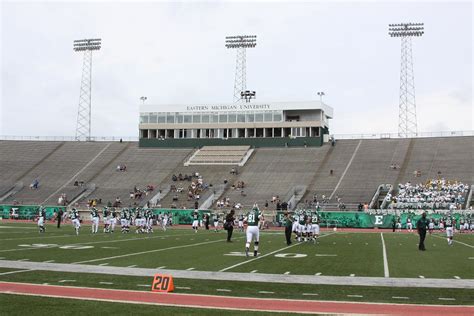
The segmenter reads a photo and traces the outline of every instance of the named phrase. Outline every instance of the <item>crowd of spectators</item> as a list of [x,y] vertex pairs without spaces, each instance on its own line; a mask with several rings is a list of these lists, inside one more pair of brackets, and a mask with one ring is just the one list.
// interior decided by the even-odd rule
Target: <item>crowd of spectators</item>
[[456,209],[460,209],[465,201],[465,195],[468,190],[468,186],[462,182],[456,181],[449,181],[443,178],[439,179],[433,179],[428,181],[424,184],[413,184],[409,182],[398,185],[398,194],[394,195],[389,193],[385,198],[388,203],[390,209],[448,209],[452,210]]

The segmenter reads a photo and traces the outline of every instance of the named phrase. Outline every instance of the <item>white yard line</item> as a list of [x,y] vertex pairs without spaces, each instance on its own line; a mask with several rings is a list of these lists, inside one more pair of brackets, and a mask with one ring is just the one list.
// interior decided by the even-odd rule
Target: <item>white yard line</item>
[[[288,249],[297,245],[300,245],[300,243],[294,243],[294,244],[279,249],[264,255],[248,260],[244,261],[223,269],[219,270],[219,272],[224,272],[226,271],[234,268],[260,259],[271,255],[284,250]],[[323,235],[318,238],[322,238],[331,235],[335,233],[328,233],[330,234]]]
[[347,165],[334,189],[331,194],[329,198],[329,200],[331,200],[341,183],[345,176],[345,175],[350,167],[355,157],[362,142],[362,140],[360,140],[352,155],[350,160]]
[[26,270],[18,270],[6,272],[0,273],[0,275],[5,275],[19,273],[31,271],[35,271],[33,270],[28,269]]
[[[464,245],[471,248],[474,248],[474,246],[463,242],[458,241],[454,239],[452,240],[456,243],[458,243]],[[443,237],[436,235],[433,234],[432,236],[434,236],[434,237],[446,240],[445,237]]]
[[389,272],[388,261],[387,257],[386,248],[383,236],[383,233],[381,233],[380,236],[381,236],[382,244],[383,255],[384,271],[384,277],[388,278],[389,276]]
[[197,246],[225,241],[225,239],[221,239],[223,240],[218,240],[206,242],[196,243],[184,245],[158,249],[127,254],[108,257],[94,259],[76,262],[72,263],[74,264],[78,264],[95,262],[99,261],[108,260],[127,257],[151,253],[164,251],[184,248]]

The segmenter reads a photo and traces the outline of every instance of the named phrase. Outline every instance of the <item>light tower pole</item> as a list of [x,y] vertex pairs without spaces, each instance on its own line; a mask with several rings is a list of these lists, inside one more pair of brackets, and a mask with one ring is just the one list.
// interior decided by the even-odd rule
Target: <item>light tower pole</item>
[[92,51],[101,49],[101,39],[83,39],[81,40],[75,40],[73,49],[77,52],[84,52],[83,65],[79,100],[77,121],[75,139],[76,141],[84,140],[89,141],[91,138],[91,99],[92,77]]
[[416,109],[415,90],[413,64],[412,51],[412,37],[421,37],[424,33],[424,23],[403,23],[399,24],[389,24],[389,35],[392,37],[401,37],[401,60],[400,83],[399,108],[399,116],[398,131],[399,137],[409,137],[410,135],[415,136],[417,135],[417,122]]
[[255,48],[257,35],[240,35],[238,36],[230,36],[226,37],[226,48],[231,49],[237,49],[236,65],[236,69],[234,87],[234,96],[233,98],[234,102],[241,102],[241,92],[246,90],[246,48]]
[[320,91],[321,92],[317,92],[317,94],[320,98],[320,102],[322,105],[322,99],[325,94],[324,92]]

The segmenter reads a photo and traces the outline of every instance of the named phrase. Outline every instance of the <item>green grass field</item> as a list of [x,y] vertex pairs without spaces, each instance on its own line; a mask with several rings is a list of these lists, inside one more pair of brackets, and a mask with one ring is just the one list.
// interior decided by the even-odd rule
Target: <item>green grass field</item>
[[[474,279],[474,234],[455,234],[455,246],[448,246],[443,234],[428,235],[425,243],[428,251],[420,252],[417,248],[418,236],[414,234],[396,233],[389,231],[380,231],[376,233],[324,232],[316,244],[308,243],[295,243],[288,248],[281,232],[261,232],[259,258],[247,258],[243,255],[245,235],[235,230],[232,244],[225,241],[226,233],[201,230],[196,234],[190,229],[172,229],[165,232],[157,230],[152,234],[119,233],[91,235],[89,226],[83,226],[80,235],[76,236],[71,226],[66,224],[60,229],[48,224],[45,234],[39,234],[35,226],[28,223],[1,223],[0,228],[0,258],[4,260],[16,260],[32,262],[75,263],[121,267],[207,271],[246,272],[249,276],[253,273],[280,275],[306,275],[368,277],[384,277],[384,265],[381,233],[383,233],[387,256],[387,267],[391,278],[418,278],[420,283],[429,278],[454,279]],[[341,300],[379,302],[390,302],[407,303],[474,305],[474,290],[466,289],[354,286],[299,284],[284,284],[252,282],[250,276],[248,280],[226,282],[197,279],[175,279],[176,292],[221,295],[328,300]],[[14,273],[15,269],[0,268],[0,281],[40,283],[75,286],[100,287],[149,291],[153,277],[134,277],[130,276],[46,271],[29,271]],[[454,300],[439,300],[448,297]]]

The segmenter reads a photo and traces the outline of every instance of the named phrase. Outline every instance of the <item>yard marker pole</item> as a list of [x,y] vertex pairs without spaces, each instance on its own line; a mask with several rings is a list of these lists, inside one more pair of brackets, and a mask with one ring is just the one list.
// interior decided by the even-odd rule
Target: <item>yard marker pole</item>
[[384,242],[383,233],[379,234],[381,235],[383,251],[383,255],[384,269],[384,277],[388,278],[389,276],[388,259],[387,261],[386,247]]

